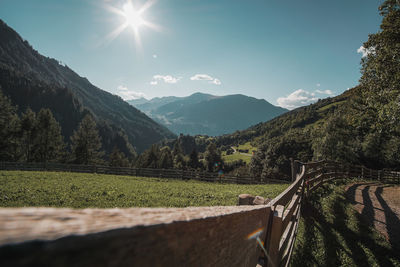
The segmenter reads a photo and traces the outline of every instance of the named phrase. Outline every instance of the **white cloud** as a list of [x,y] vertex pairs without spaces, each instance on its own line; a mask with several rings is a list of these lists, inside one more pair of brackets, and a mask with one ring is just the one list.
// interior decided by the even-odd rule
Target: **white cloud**
[[215,78],[212,82],[211,80],[210,83],[217,85],[221,85],[221,81],[220,80]]
[[158,55],[157,57],[157,54],[153,54],[152,57],[155,59],[157,59]]
[[150,81],[150,85],[157,85],[158,83],[158,81]]
[[361,47],[357,49],[357,53],[358,53],[362,54],[362,58],[366,57],[370,54],[375,52],[375,49],[373,48],[366,49],[365,47],[361,46],[359,46]]
[[285,108],[289,109],[293,109],[302,106],[310,104],[317,101],[318,99],[316,96],[311,93],[302,89],[298,89],[286,97],[279,97],[277,100],[278,105]]
[[319,83],[317,83],[316,86],[319,87],[322,85]]
[[121,85],[117,87],[118,91],[117,94],[123,98],[125,100],[130,100],[135,99],[144,98],[147,96],[142,92],[138,92],[131,90],[130,90],[125,86]]
[[215,78],[212,77],[206,74],[196,74],[190,78],[190,80],[195,81],[208,81],[210,84],[221,85],[221,81],[219,79]]
[[315,92],[319,93],[320,94],[333,95],[333,92],[330,90],[316,90]]
[[330,90],[315,90],[314,92],[310,92],[302,89],[298,89],[287,96],[285,97],[279,97],[277,100],[278,105],[285,108],[290,109],[294,109],[298,107],[307,105],[311,104],[315,102],[320,98],[324,98],[328,96],[332,96],[335,94]]
[[118,91],[126,91],[129,89],[125,86],[122,85],[118,86]]
[[192,80],[203,80],[210,81],[214,79],[210,76],[206,74],[197,74],[193,76],[189,79]]
[[170,75],[154,75],[153,77],[153,81],[149,82],[153,85],[154,85],[158,84],[153,82],[164,81],[165,83],[174,84],[178,82],[178,81],[182,79],[182,77],[174,77]]

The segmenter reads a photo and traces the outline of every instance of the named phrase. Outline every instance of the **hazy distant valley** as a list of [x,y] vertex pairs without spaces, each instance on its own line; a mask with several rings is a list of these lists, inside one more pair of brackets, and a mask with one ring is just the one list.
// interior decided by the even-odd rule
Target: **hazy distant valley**
[[177,97],[171,96],[167,97],[155,98],[148,100],[143,98],[127,101],[132,105],[159,123],[165,126],[176,134],[180,133],[194,135],[200,134],[204,135],[215,136],[226,134],[245,129],[253,125],[270,120],[288,111],[288,110],[273,105],[263,99],[258,99],[240,94],[223,96],[217,96],[201,93],[196,93],[186,97]]

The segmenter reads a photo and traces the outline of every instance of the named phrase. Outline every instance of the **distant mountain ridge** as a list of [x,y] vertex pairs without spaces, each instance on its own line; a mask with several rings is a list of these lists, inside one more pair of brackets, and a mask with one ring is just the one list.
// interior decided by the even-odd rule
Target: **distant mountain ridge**
[[193,135],[200,134],[215,136],[232,133],[238,130],[242,130],[261,122],[265,122],[288,111],[283,108],[275,106],[263,99],[258,99],[240,94],[221,96],[217,96],[201,93],[195,93],[187,97],[170,97],[156,98],[149,100],[142,99],[127,101],[132,105],[144,112],[156,121],[163,124],[176,134],[180,133]]
[[174,134],[164,127],[155,122],[143,113],[125,102],[119,96],[113,95],[94,86],[86,78],[81,77],[72,70],[58,61],[41,55],[35,50],[12,29],[0,20],[0,88],[19,108],[22,113],[28,106],[36,112],[41,108],[50,108],[61,125],[63,134],[67,140],[77,126],[82,117],[87,113],[91,113],[95,118],[99,126],[104,148],[109,152],[116,146],[125,152],[129,152],[127,146],[127,140],[140,152],[148,148],[151,144],[156,143],[166,138],[174,138]]

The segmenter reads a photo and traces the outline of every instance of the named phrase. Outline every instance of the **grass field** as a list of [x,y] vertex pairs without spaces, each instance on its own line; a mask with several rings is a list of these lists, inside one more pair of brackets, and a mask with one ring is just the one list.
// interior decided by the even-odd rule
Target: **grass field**
[[251,160],[251,156],[243,154],[237,153],[232,154],[230,155],[226,155],[226,152],[224,151],[221,156],[222,156],[222,158],[225,162],[229,162],[236,161],[240,159],[241,159],[248,164],[249,164]]
[[257,147],[252,146],[250,142],[247,142],[247,143],[239,145],[237,148],[235,145],[235,148],[244,150],[247,149],[248,149],[250,154],[251,154],[254,149],[256,152],[257,148]]
[[276,196],[289,185],[283,184],[249,185],[224,184],[170,179],[148,178],[125,176],[60,172],[46,172],[0,171],[0,207],[43,206],[82,208],[145,207],[175,207],[198,206],[237,205],[237,198],[239,194],[246,193],[272,198]]
[[247,150],[246,149],[250,152],[248,152],[249,155],[241,153],[236,152],[236,153],[230,155],[226,155],[226,153],[227,152],[223,151],[221,156],[225,162],[230,162],[235,161],[240,159],[247,163],[248,164],[250,163],[252,155],[252,151],[256,151],[257,149],[257,147],[253,147],[250,143],[251,142],[247,142],[247,143],[239,145],[238,147],[234,145],[235,149]]
[[309,202],[304,205],[294,252],[292,259],[291,266],[400,266],[400,255],[398,248],[392,247],[390,243],[371,226],[365,220],[361,215],[354,210],[351,204],[346,198],[344,184],[328,185],[318,189],[311,197]]

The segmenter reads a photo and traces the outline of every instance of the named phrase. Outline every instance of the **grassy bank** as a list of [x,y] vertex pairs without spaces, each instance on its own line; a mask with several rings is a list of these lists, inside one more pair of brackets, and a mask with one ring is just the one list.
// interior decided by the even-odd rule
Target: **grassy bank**
[[400,254],[397,248],[391,246],[367,221],[364,217],[355,211],[350,203],[346,198],[344,184],[339,184],[335,185],[327,185],[323,188],[318,189],[312,196],[309,202],[304,206],[297,239],[291,265],[294,266],[400,266]]
[[247,193],[271,198],[276,196],[286,188],[287,184],[249,185],[223,184],[181,180],[137,177],[96,174],[91,174],[59,172],[0,171],[0,207],[40,206],[83,208],[95,207],[100,208],[127,207],[175,207],[229,205],[236,205],[238,194]]

